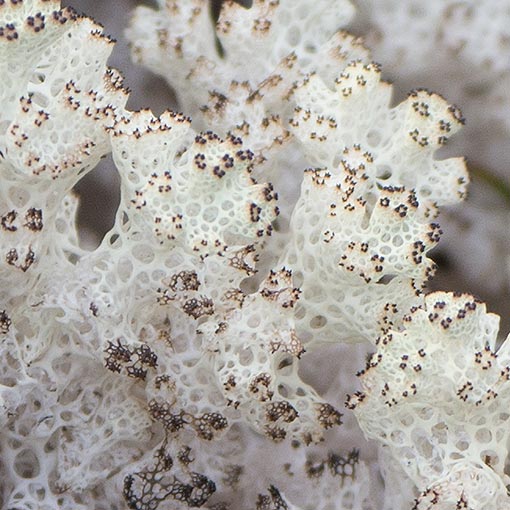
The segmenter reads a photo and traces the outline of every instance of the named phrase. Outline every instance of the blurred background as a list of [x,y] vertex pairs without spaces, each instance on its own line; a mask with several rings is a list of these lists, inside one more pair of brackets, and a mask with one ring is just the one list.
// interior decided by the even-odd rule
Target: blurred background
[[[415,0],[355,0],[358,15],[347,29],[353,33],[364,37],[376,61],[382,64],[383,76],[394,83],[394,102],[399,103],[411,89],[426,88],[442,95],[450,102],[460,107],[467,121],[465,127],[438,153],[438,157],[466,156],[471,178],[469,196],[463,204],[442,211],[439,220],[444,233],[439,246],[431,255],[440,268],[430,285],[430,290],[457,290],[471,293],[487,303],[488,309],[502,316],[502,331],[505,335],[510,329],[510,42],[510,0],[481,0],[477,2],[442,0],[423,2]],[[132,110],[150,108],[156,115],[167,109],[179,109],[172,92],[164,80],[130,61],[128,45],[123,32],[129,21],[131,11],[139,5],[155,6],[155,2],[139,0],[69,0],[61,2],[91,17],[104,26],[105,32],[117,41],[109,63],[124,75],[126,85],[131,92],[127,107]],[[77,185],[76,190],[82,200],[78,218],[84,245],[95,247],[112,225],[119,200],[119,180],[111,158],[107,157]],[[212,16],[217,15],[221,1],[211,1]]]

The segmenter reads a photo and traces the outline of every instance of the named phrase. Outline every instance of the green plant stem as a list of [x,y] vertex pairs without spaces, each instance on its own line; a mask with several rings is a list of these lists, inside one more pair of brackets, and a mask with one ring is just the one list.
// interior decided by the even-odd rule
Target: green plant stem
[[499,195],[505,199],[506,203],[510,206],[510,184],[507,180],[496,175],[492,172],[486,169],[479,166],[470,166],[469,170],[472,176],[482,181],[496,191]]

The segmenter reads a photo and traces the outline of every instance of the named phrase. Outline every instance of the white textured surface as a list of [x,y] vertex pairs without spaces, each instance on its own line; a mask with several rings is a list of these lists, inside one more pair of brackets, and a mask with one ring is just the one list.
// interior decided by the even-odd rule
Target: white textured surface
[[367,437],[380,440],[422,493],[417,508],[454,508],[457,501],[464,499],[467,508],[488,509],[510,508],[506,487],[509,480],[505,471],[508,436],[508,413],[510,344],[508,340],[496,351],[496,343],[499,317],[487,313],[484,305],[468,295],[436,292],[426,297],[424,306],[413,311],[404,320],[407,328],[403,331],[391,330],[379,339],[379,349],[367,363],[366,371],[361,377],[363,392],[349,400]]
[[[434,268],[426,253],[438,242],[437,206],[458,201],[465,193],[464,163],[460,158],[437,159],[436,151],[460,125],[459,113],[439,96],[420,90],[395,107],[390,102],[391,90],[360,40],[336,30],[353,16],[348,2],[257,1],[250,12],[228,3],[217,28],[228,58],[219,60],[205,2],[166,2],[165,9],[178,15],[170,30],[164,11],[146,11],[135,53],[174,78],[183,105],[220,133],[197,133],[185,115],[127,111],[116,73],[104,67],[112,45],[92,22],[81,18],[62,25],[51,13],[57,4],[32,1],[0,8],[4,26],[0,39],[8,72],[17,79],[0,84],[6,105],[1,112],[0,250],[2,254],[0,304],[0,425],[0,505],[11,509],[156,508],[173,509],[230,502],[232,508],[274,510],[408,509],[421,491],[417,508],[454,508],[468,498],[474,509],[507,508],[505,472],[509,358],[506,345],[495,355],[497,320],[469,296],[443,293],[425,297],[418,291]],[[70,189],[110,150],[122,191],[114,225],[98,248],[86,251],[78,246],[75,219],[77,201]],[[346,392],[359,402],[356,412],[364,432],[383,446],[365,440],[350,408],[340,415]],[[376,350],[359,392],[355,375],[368,351]],[[23,10],[49,9],[44,30]],[[99,4],[105,13],[113,3]],[[192,91],[189,83],[205,85]]]

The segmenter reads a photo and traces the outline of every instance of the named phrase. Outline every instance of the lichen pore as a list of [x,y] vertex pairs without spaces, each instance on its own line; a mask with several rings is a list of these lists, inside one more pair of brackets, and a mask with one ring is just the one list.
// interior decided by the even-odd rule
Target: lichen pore
[[[255,0],[249,9],[227,0],[214,24],[206,0],[158,0],[156,8],[137,7],[127,31],[133,59],[164,77],[174,89],[184,114],[168,111],[157,117],[150,110],[130,111],[121,75],[106,64],[114,44],[96,23],[53,0],[0,0],[0,276],[0,506],[8,510],[177,509],[200,507],[212,510],[351,509],[482,510],[510,508],[507,446],[510,432],[510,341],[496,347],[499,318],[469,294],[424,291],[436,267],[427,254],[439,241],[438,208],[463,200],[468,180],[464,158],[439,159],[435,153],[464,123],[461,112],[438,95],[423,89],[413,91],[398,105],[391,104],[392,89],[361,40],[342,30],[355,13],[349,0]],[[75,221],[78,203],[73,187],[109,153],[120,178],[121,197],[113,226],[97,248],[83,248]]]

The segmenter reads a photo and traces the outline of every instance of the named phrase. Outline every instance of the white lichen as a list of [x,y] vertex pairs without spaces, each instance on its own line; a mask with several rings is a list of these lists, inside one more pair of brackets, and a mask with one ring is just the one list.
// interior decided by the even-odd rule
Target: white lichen
[[[0,502],[7,509],[173,508],[342,509],[408,508],[416,496],[415,508],[506,508],[506,410],[509,366],[506,343],[495,353],[496,318],[468,295],[424,294],[423,287],[436,267],[427,254],[438,242],[437,208],[464,198],[467,179],[462,158],[436,159],[434,154],[463,123],[459,111],[439,96],[419,89],[397,106],[390,105],[391,89],[359,40],[339,30],[353,15],[350,2],[256,0],[250,10],[226,1],[215,29],[204,2],[160,2],[159,10],[139,8],[129,31],[135,57],[167,78],[175,88],[186,114],[126,110],[127,93],[117,72],[105,65],[113,45],[98,25],[51,0],[0,0],[0,68],[7,77],[0,85],[0,273],[2,280],[0,295]],[[97,249],[82,249],[75,223],[78,202],[71,189],[109,152],[120,177],[121,196],[114,224]],[[376,350],[361,377],[362,390],[355,393],[354,375],[365,352],[355,342]],[[378,460],[360,432],[382,444]],[[345,411],[340,408],[346,391],[352,392]]]

